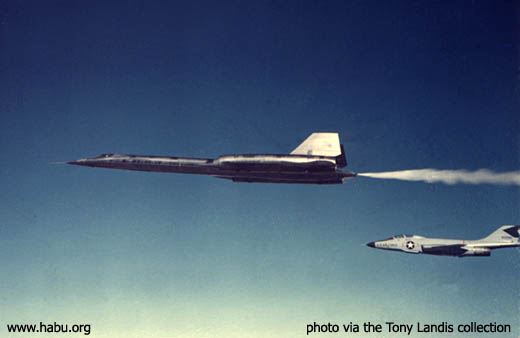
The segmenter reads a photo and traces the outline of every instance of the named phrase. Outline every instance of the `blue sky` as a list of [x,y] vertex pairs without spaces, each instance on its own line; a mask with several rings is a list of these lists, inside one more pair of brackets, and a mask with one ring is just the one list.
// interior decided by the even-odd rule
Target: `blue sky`
[[93,337],[302,337],[308,323],[315,322],[481,322],[509,323],[513,328],[510,338],[520,336],[518,249],[495,251],[491,257],[461,259],[388,253],[368,248],[363,244],[399,233],[414,233],[426,236],[474,239],[486,236],[501,224],[519,224],[519,189],[512,186],[430,184],[358,178],[340,186],[241,184],[200,176],[118,171],[52,165],[48,163],[113,153],[208,157],[234,153],[288,153],[314,131],[339,131],[349,162],[347,169],[357,172],[428,168],[509,171],[519,169],[518,40],[517,8],[504,1],[455,2],[297,1],[154,2],[8,1],[0,5],[0,77],[0,122],[1,172],[0,254],[3,271],[0,281],[0,324],[27,322],[91,323]]

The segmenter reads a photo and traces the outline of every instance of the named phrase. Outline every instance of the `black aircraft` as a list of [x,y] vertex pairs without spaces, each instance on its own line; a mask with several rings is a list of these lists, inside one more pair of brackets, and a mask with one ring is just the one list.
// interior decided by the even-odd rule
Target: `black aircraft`
[[338,169],[345,167],[347,163],[343,147],[340,143],[338,133],[313,133],[302,143],[288,155],[266,154],[226,155],[211,159],[131,155],[109,154],[103,154],[97,157],[76,160],[66,163],[74,165],[129,170],[210,175],[219,178],[227,179],[236,182],[287,183],[316,184],[341,184],[347,178],[352,178],[357,175],[352,172]]

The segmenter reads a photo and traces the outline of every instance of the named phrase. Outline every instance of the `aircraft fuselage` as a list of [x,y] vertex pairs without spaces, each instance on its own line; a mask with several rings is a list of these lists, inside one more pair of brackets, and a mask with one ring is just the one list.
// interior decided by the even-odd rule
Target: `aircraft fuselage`
[[327,184],[338,184],[343,183],[343,179],[355,177],[354,173],[337,169],[336,158],[324,156],[292,155],[259,154],[249,155],[225,155],[212,159],[130,155],[110,154],[104,154],[97,157],[77,160],[67,163],[75,165],[116,169],[156,172],[181,173],[209,175],[238,182],[292,183]]

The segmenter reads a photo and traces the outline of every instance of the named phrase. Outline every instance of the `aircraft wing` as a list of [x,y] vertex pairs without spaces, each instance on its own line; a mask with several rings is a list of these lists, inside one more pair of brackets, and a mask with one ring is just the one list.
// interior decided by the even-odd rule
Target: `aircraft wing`
[[[494,247],[487,244],[472,245],[465,243],[460,244],[444,245],[422,245],[422,252],[426,254],[438,255],[447,256],[456,256],[460,257],[467,256],[490,256],[490,252]],[[507,247],[505,246],[499,246],[502,247]]]
[[422,245],[422,249],[423,253],[437,255],[451,255],[458,256],[463,254],[468,250],[464,248],[465,244],[455,244],[453,245]]

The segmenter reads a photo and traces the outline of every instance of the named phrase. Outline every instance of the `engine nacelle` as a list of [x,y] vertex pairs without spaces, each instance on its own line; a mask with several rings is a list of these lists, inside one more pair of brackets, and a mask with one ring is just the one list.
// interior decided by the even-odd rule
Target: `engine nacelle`
[[490,256],[491,254],[491,250],[487,248],[465,248],[467,251],[462,254],[461,256]]

